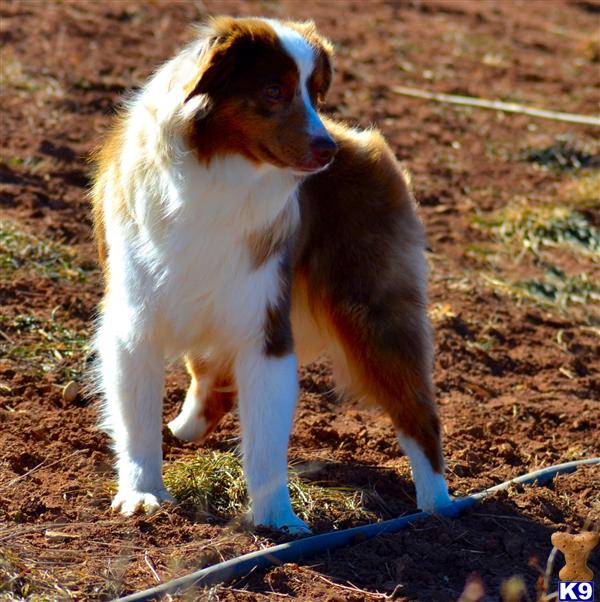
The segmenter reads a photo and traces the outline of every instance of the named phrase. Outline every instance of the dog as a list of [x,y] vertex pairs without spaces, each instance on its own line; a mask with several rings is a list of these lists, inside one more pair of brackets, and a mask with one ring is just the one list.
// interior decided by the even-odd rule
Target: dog
[[161,419],[165,361],[183,356],[192,379],[180,413],[168,426],[181,439],[200,442],[237,402],[241,425],[243,465],[254,523],[301,534],[309,529],[292,511],[287,484],[287,449],[298,392],[297,365],[327,351],[332,358],[337,386],[347,394],[384,407],[392,419],[400,445],[410,459],[419,508],[435,513],[451,503],[445,480],[439,421],[432,384],[432,337],[426,311],[427,287],[424,234],[406,176],[377,130],[358,131],[319,114],[332,80],[332,46],[312,24],[256,18],[215,17],[196,32],[195,40],[159,69],[125,107],[95,157],[96,169],[92,194],[94,225],[106,285],[94,341],[98,358],[97,381],[103,397],[103,425],[113,440],[119,487],[111,507],[128,516],[138,511],[153,512],[163,501],[173,501],[162,481]]

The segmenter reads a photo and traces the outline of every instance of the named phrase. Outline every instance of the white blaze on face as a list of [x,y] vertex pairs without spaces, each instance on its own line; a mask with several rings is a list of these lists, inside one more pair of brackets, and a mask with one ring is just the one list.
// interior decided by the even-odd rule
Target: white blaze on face
[[292,57],[296,64],[299,72],[299,80],[300,91],[307,115],[307,120],[308,134],[312,137],[327,137],[328,134],[312,104],[308,90],[308,82],[315,66],[315,50],[301,34],[292,28],[282,25],[279,21],[268,19],[264,19],[275,31],[282,45],[288,54]]

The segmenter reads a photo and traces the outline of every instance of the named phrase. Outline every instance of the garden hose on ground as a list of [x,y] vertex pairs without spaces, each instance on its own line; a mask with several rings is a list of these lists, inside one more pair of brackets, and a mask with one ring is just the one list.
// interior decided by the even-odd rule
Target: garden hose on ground
[[[311,536],[243,555],[194,572],[146,590],[120,598],[114,602],[137,602],[158,599],[168,594],[179,594],[191,587],[207,587],[242,577],[254,569],[262,569],[289,562],[293,562],[346,546],[362,542],[384,533],[395,533],[415,521],[432,515],[423,512],[413,514],[377,523]],[[495,492],[506,489],[514,484],[545,484],[559,474],[573,472],[578,466],[600,464],[600,457],[569,462],[531,472],[494,486],[477,493],[454,500],[450,505],[440,511],[443,516],[455,517]]]

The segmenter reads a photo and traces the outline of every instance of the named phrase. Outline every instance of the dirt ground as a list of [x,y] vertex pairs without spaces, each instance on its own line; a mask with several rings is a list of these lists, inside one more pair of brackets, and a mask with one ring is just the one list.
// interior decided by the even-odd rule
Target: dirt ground
[[[2,76],[0,167],[2,229],[0,233],[0,599],[105,600],[141,589],[199,567],[284,540],[276,533],[244,531],[227,518],[201,515],[186,503],[132,520],[111,514],[109,506],[114,484],[107,437],[98,430],[96,401],[80,395],[66,400],[60,391],[68,381],[84,384],[85,353],[102,288],[91,237],[86,156],[105,131],[120,99],[186,40],[188,25],[209,13],[312,18],[337,47],[337,74],[326,110],[334,116],[362,126],[377,124],[411,173],[429,240],[431,314],[436,334],[437,356],[435,371],[451,491],[460,496],[537,468],[600,454],[600,147],[596,128],[405,98],[392,90],[394,85],[513,101],[559,111],[597,115],[600,95],[600,3],[589,1],[337,1],[41,2],[4,0],[0,3]],[[485,588],[485,600],[499,600],[507,578],[521,576],[528,594],[504,600],[536,600],[536,581],[552,548],[549,535],[558,530],[578,531],[600,521],[600,470],[591,467],[560,477],[548,487],[513,488],[454,520],[432,518],[396,535],[386,536],[308,561],[252,574],[228,586],[197,593],[191,599],[351,601],[395,599],[426,602],[458,600],[468,579],[478,575]],[[406,458],[401,455],[385,415],[334,399],[326,360],[301,370],[302,389],[290,451],[290,462],[303,468],[303,479],[355,490],[373,521],[415,511],[414,491]],[[318,513],[311,522],[316,532],[359,524],[365,520],[349,509]],[[219,452],[236,449],[237,425],[234,416],[228,417],[202,448]],[[168,380],[165,420],[174,417],[187,385],[182,369],[174,367]],[[165,463],[192,458],[197,448],[165,437]],[[588,564],[600,576],[600,551],[596,549]]]

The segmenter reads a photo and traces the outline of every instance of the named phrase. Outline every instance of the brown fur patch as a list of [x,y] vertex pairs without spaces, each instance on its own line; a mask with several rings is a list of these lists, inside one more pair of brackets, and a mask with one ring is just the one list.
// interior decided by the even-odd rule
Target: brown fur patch
[[314,104],[317,105],[324,103],[326,95],[330,87],[333,76],[330,55],[324,51],[319,51],[316,57],[315,66],[308,83],[308,89]]
[[91,154],[90,161],[93,166],[94,185],[90,193],[92,204],[92,213],[94,233],[100,263],[105,280],[107,283],[107,255],[108,251],[106,239],[105,224],[106,217],[104,203],[107,187],[113,185],[114,191],[110,198],[111,204],[111,214],[118,216],[129,216],[129,210],[126,200],[119,192],[120,188],[117,188],[119,180],[119,159],[124,142],[126,125],[124,116],[118,116],[114,121],[112,126],[105,139]]
[[338,124],[325,123],[339,145],[338,155],[329,169],[306,180],[300,191],[301,221],[300,242],[296,251],[294,278],[307,283],[310,306],[317,319],[333,335],[343,350],[351,375],[350,389],[356,395],[380,404],[389,414],[396,428],[419,442],[436,472],[443,469],[439,423],[433,398],[431,375],[432,342],[426,311],[424,236],[406,180],[387,145],[377,132],[364,133],[357,137]]
[[199,396],[201,387],[208,386],[210,390],[207,395],[199,416],[204,419],[207,429],[203,436],[203,441],[213,431],[224,416],[234,407],[237,397],[237,389],[230,365],[227,364],[218,368],[212,366],[204,360],[187,357],[186,366],[192,378],[190,385],[191,392],[195,396]]
[[293,59],[284,51],[273,28],[260,19],[235,19],[227,17],[219,17],[210,21],[210,26],[214,32],[214,47],[191,92],[187,95],[188,99],[198,94],[207,94],[210,99],[211,109],[207,115],[193,122],[189,136],[190,144],[201,161],[207,164],[214,155],[241,154],[255,163],[270,162],[274,158],[266,154],[259,141],[272,135],[268,130],[273,128],[269,103],[260,97],[260,90],[271,82],[284,82],[288,94],[292,95],[298,83],[298,71]]
[[224,416],[231,411],[235,404],[237,399],[237,390],[234,379],[230,371],[224,371],[216,377],[213,387],[205,401],[204,412],[203,416],[207,425],[207,430],[203,438],[205,438],[213,431]]
[[281,252],[287,245],[296,228],[296,210],[293,206],[288,205],[269,226],[259,231],[251,233],[247,238],[248,247],[250,252],[253,269],[257,269],[265,263],[273,256]]
[[276,304],[267,306],[267,311],[264,329],[265,335],[264,348],[264,352],[266,356],[282,357],[293,352],[293,342],[290,313],[291,311],[291,279],[292,275],[291,271],[292,267],[291,262],[291,250],[287,249],[283,254],[281,258],[280,269],[280,296]]
[[213,98],[222,93],[234,77],[239,77],[249,65],[251,56],[256,54],[259,49],[263,52],[281,49],[274,29],[263,21],[255,18],[247,18],[237,19],[227,16],[219,16],[209,19],[208,26],[212,47],[206,61],[195,79],[185,86],[186,100],[198,94],[208,94]]

